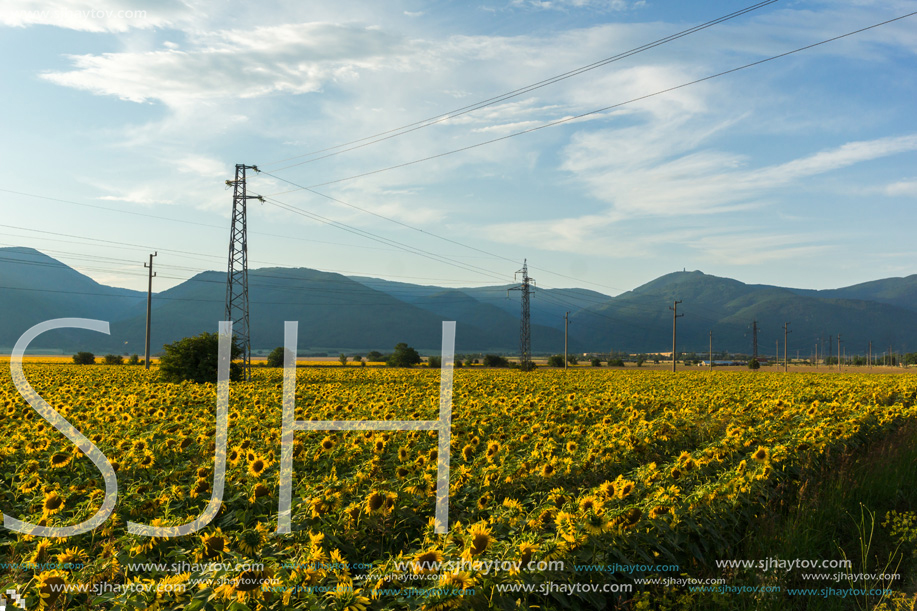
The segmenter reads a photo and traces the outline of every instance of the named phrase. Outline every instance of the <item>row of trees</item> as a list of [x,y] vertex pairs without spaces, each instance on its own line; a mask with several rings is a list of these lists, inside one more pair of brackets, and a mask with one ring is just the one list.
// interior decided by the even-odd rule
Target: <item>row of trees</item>
[[[81,351],[73,355],[73,360],[75,364],[85,365],[86,364],[95,364],[97,360],[93,352]],[[107,365],[123,365],[125,362],[123,355],[107,354],[103,357],[103,363]],[[127,365],[138,365],[143,363],[138,354],[132,354],[127,361]]]

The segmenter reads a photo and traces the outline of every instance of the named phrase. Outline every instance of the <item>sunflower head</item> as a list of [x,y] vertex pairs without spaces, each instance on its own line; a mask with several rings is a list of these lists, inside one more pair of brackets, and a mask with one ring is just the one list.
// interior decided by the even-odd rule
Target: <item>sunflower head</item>
[[72,456],[73,455],[61,452],[59,452],[52,455],[49,461],[51,468],[56,469],[62,468],[68,466],[72,460]]
[[57,491],[50,491],[45,497],[42,504],[44,515],[48,516],[53,515],[61,511],[64,506],[64,499],[58,495]]
[[413,570],[415,574],[431,574],[437,572],[443,560],[443,554],[438,550],[432,549],[418,553],[415,557],[413,565]]
[[761,462],[765,462],[769,460],[770,456],[770,452],[767,448],[763,446],[759,446],[757,450],[752,457],[755,461]]
[[256,455],[251,451],[248,456],[254,456],[248,460],[250,460],[249,464],[248,473],[254,477],[260,477],[265,472],[269,465],[267,459]]
[[473,578],[468,573],[462,572],[445,573],[439,580],[439,584],[441,588],[451,590],[459,590],[463,591],[468,590],[473,587],[474,583]]
[[63,592],[63,587],[66,583],[66,574],[59,570],[43,571],[37,578],[37,585],[40,598],[40,604],[42,608],[53,606]]
[[219,527],[213,533],[201,536],[201,542],[203,550],[203,557],[208,558],[213,558],[221,555],[226,549],[226,539]]
[[493,540],[490,530],[486,528],[483,524],[477,524],[469,530],[470,543],[468,553],[471,556],[479,556],[485,552],[490,546]]
[[520,566],[526,567],[531,560],[538,548],[534,545],[528,542],[524,542],[519,545],[519,558]]

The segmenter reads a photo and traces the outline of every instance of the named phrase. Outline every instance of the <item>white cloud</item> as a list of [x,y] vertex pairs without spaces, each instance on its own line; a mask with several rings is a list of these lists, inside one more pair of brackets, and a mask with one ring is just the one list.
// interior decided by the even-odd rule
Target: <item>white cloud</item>
[[906,180],[904,181],[899,181],[886,186],[884,191],[887,195],[894,196],[917,197],[917,181],[911,180]]
[[250,98],[279,93],[299,94],[318,91],[329,82],[359,78],[359,71],[380,68],[382,57],[390,65],[402,44],[397,37],[372,28],[362,28],[323,23],[301,23],[245,30],[229,30],[197,35],[192,42],[192,50],[185,51],[168,44],[165,50],[70,56],[75,69],[64,72],[47,72],[41,76],[54,83],[135,102],[159,100],[174,108],[200,101],[233,98]]

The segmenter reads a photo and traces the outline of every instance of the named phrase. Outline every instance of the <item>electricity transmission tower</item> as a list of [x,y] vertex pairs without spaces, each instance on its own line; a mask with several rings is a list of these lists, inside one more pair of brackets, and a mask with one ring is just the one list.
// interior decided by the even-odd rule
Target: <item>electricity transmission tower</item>
[[243,368],[246,381],[250,379],[251,346],[250,341],[248,281],[247,272],[247,225],[246,204],[248,199],[256,199],[264,201],[261,196],[247,194],[246,185],[246,169],[252,169],[258,172],[258,167],[236,164],[235,181],[226,180],[226,185],[233,187],[233,209],[229,249],[225,319],[232,322],[233,334],[243,351]]
[[527,260],[524,260],[524,264],[522,269],[516,272],[515,277],[522,273],[522,284],[507,290],[518,290],[522,292],[522,315],[520,333],[520,365],[523,371],[528,371],[532,369],[531,356],[530,306],[530,294],[535,283],[534,279],[529,277],[527,271]]

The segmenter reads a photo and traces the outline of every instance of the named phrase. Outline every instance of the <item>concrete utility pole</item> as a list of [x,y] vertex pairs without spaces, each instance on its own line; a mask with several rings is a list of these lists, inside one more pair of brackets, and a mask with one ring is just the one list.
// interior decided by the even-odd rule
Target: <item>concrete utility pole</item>
[[758,359],[758,348],[757,335],[758,329],[756,319],[753,322],[753,359],[756,360]]
[[840,347],[841,341],[841,336],[839,333],[837,336],[838,362],[838,371],[841,371],[841,345]]
[[789,322],[785,322],[784,327],[784,336],[785,334],[784,343],[784,371],[786,372],[788,371],[787,348],[787,335],[792,331],[788,331]]
[[569,311],[566,311],[564,317],[564,330],[565,334],[564,343],[564,369],[567,370],[568,358],[568,337]]
[[153,257],[158,256],[158,250],[149,256],[149,264],[144,263],[144,267],[149,267],[148,290],[148,294],[146,314],[145,345],[145,369],[150,369],[150,345],[151,323],[151,304],[152,280],[156,275],[153,271]]
[[684,314],[678,315],[677,312],[677,305],[683,302],[681,300],[673,301],[673,307],[668,308],[673,311],[673,329],[672,352],[672,371],[675,372],[676,370],[676,322],[678,317],[684,316]]
[[713,334],[711,329],[711,331],[709,331],[709,345],[710,365],[710,369],[712,370],[714,366],[713,360],[712,345],[712,338]]

